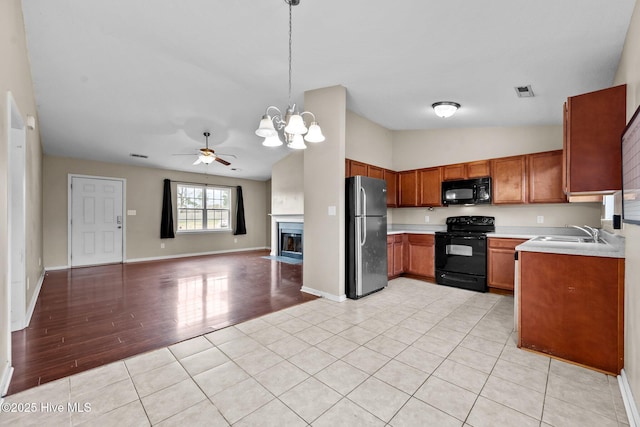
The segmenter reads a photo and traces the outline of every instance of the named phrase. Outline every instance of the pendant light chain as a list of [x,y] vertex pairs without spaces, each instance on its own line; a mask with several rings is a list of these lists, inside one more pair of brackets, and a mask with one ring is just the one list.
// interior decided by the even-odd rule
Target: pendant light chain
[[288,1],[289,7],[289,47],[288,45],[289,52],[289,56],[288,58],[289,64],[288,73],[289,71],[288,92],[288,105],[290,106],[292,105],[291,101],[292,85],[292,6],[291,1]]

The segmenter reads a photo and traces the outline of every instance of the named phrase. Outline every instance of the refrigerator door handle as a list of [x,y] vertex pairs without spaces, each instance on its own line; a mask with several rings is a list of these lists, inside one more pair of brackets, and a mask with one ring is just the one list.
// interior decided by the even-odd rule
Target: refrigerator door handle
[[362,193],[362,215],[366,217],[367,215],[367,195],[365,190],[362,186],[360,189]]
[[360,246],[362,246],[365,244],[367,237],[367,217],[365,216],[363,217],[361,217],[362,224],[361,231],[361,237]]

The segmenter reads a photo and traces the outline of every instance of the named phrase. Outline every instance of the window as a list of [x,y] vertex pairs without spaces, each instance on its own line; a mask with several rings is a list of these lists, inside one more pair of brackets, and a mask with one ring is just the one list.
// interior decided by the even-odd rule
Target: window
[[177,189],[178,227],[178,232],[193,231],[223,230],[227,231],[231,230],[230,212],[231,192],[231,188],[226,188],[191,185],[184,185],[178,184]]

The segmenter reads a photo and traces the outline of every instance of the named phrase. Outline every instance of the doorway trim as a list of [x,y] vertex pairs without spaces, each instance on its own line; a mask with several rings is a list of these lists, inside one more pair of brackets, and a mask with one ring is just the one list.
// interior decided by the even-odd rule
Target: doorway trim
[[[26,224],[23,219],[22,226],[13,225],[13,217],[21,213],[23,218],[26,211],[26,131],[25,122],[11,91],[7,91],[6,99],[7,119],[7,200],[13,207],[16,194],[12,189],[16,175],[19,179],[22,189],[18,202],[20,212],[12,212],[12,209],[7,209],[7,257],[6,286],[4,290],[5,307],[3,307],[5,313],[6,330],[2,332],[6,335],[5,354],[0,355],[0,396],[5,396],[13,373],[12,358],[11,334],[15,320],[18,327],[24,328],[26,311]],[[19,282],[22,305],[21,311],[16,310],[13,285],[13,278],[16,273],[13,259],[16,243],[18,244],[22,263],[18,273],[21,279]],[[17,152],[18,148],[25,152]],[[15,162],[17,156],[20,158]]]
[[126,205],[126,179],[122,178],[108,177],[77,174],[68,174],[68,183],[67,187],[68,193],[67,200],[68,198],[68,208],[67,210],[68,214],[67,223],[68,237],[67,250],[68,254],[67,263],[67,268],[72,268],[72,263],[71,259],[72,251],[72,226],[71,222],[72,218],[72,178],[100,179],[118,181],[122,182],[122,208],[123,212],[122,227],[122,258],[121,263],[125,263],[126,257],[126,232],[127,228],[126,223],[127,214]]

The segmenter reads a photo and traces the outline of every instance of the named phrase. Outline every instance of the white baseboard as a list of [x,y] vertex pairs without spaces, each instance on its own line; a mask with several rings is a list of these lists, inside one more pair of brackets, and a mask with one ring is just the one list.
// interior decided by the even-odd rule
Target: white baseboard
[[180,258],[219,254],[241,252],[270,249],[271,248],[265,247],[257,247],[253,248],[247,248],[228,250],[212,251],[196,253],[178,254],[164,256],[152,257],[138,258],[128,259],[123,262],[126,263],[131,263],[161,260]]
[[45,274],[45,270],[43,270],[38,281],[36,288],[33,294],[26,313],[25,320],[25,328],[29,326],[37,301],[44,280]]
[[7,393],[14,369],[11,365],[9,361],[6,361],[4,367],[3,365],[2,373],[0,377],[0,397],[4,397]]
[[631,427],[640,427],[640,417],[636,403],[634,399],[630,385],[624,369],[623,369],[618,377],[618,381],[625,407],[630,426]]
[[69,266],[67,265],[63,265],[65,266],[57,266],[49,267],[45,267],[45,272],[48,271],[56,271],[69,269]]
[[315,289],[303,286],[300,291],[307,293],[324,298],[337,302],[342,302],[346,300],[346,295],[343,295],[339,296],[321,291],[319,291]]
[[[271,249],[268,247],[257,247],[253,248],[247,248],[228,250],[213,251],[194,253],[181,254],[177,254],[162,256],[150,257],[138,258],[134,258],[128,259],[123,261],[123,263],[131,263],[151,261],[179,258],[192,257],[199,256],[220,254],[227,253],[242,252],[258,250],[266,250]],[[65,270],[70,268],[70,266],[66,265],[62,266],[46,267],[46,271],[50,271]]]

